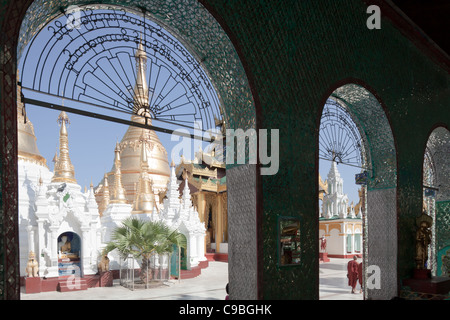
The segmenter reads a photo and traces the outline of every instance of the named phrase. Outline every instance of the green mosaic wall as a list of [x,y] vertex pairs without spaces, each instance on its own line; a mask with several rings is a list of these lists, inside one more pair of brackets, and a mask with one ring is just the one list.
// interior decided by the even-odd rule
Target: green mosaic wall
[[438,251],[447,246],[450,246],[450,201],[437,201],[436,204],[436,245],[436,250]]
[[[235,1],[211,1],[209,3],[218,12],[235,37],[245,64],[252,77],[261,112],[260,127],[265,128],[280,128],[280,171],[276,176],[263,176],[263,236],[264,240],[263,297],[269,299],[309,299],[318,297],[318,273],[315,252],[317,248],[317,214],[315,186],[316,159],[318,120],[321,114],[323,99],[335,89],[338,82],[348,78],[360,79],[374,90],[385,106],[391,125],[397,150],[398,238],[398,260],[399,278],[410,276],[413,267],[415,220],[421,209],[423,150],[431,129],[436,122],[450,124],[450,108],[449,75],[418,49],[386,19],[382,19],[381,30],[370,30],[366,28],[366,4],[361,1]],[[278,270],[276,263],[276,218],[280,215],[302,216],[303,261],[301,266]]]

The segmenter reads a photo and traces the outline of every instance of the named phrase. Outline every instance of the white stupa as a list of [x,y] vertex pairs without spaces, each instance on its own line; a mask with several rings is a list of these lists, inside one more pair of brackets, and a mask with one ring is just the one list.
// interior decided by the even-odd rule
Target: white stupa
[[336,162],[332,161],[331,167],[327,177],[328,185],[328,193],[323,195],[323,208],[322,213],[324,218],[329,219],[335,217],[342,218],[346,218],[348,213],[348,199],[347,195],[343,193],[343,180],[340,175],[337,166]]

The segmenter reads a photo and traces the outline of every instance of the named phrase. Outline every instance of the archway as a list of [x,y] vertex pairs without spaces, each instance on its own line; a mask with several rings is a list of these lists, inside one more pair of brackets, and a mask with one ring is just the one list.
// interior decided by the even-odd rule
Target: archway
[[[319,144],[319,151],[318,156],[334,162],[357,166],[362,169],[357,177],[361,186],[362,194],[360,204],[362,228],[350,223],[339,233],[347,238],[341,242],[341,247],[345,253],[349,252],[352,257],[355,253],[354,249],[359,248],[363,262],[363,282],[365,299],[389,299],[397,295],[397,285],[396,266],[397,262],[396,193],[396,152],[394,139],[387,116],[378,98],[356,80],[357,84],[351,83],[343,85],[333,91],[328,98],[336,103],[344,112],[337,116],[335,121],[340,122],[343,127],[341,134],[349,137],[347,142],[342,145],[334,144],[339,142],[339,136],[330,137],[328,146]],[[327,117],[328,110],[325,103],[321,117]],[[355,244],[355,239],[360,239],[362,233],[362,248]],[[336,180],[333,192],[341,186],[340,182]],[[347,218],[347,212],[341,212],[341,218]],[[356,127],[356,130],[352,129],[352,121]],[[333,212],[329,218],[338,213]],[[359,157],[359,161],[351,163]],[[353,143],[353,150],[349,146]]]
[[[162,5],[156,2],[146,2],[145,9],[153,17],[178,35],[195,54],[212,79],[224,107],[224,121],[226,128],[256,128],[256,112],[246,75],[238,56],[229,38],[211,14],[198,1],[183,1]],[[10,244],[4,271],[8,280],[3,292],[7,298],[18,298],[19,287],[17,257],[18,247],[17,230],[17,195],[14,191],[14,183],[17,172],[16,127],[15,123],[17,98],[15,81],[4,82],[3,92],[9,92],[2,96],[2,115],[4,119],[10,119],[5,128],[5,139],[2,143],[8,151],[2,167],[7,183],[3,185],[2,190],[11,189],[3,204],[8,211],[5,215],[8,225],[3,236]],[[10,17],[9,24],[13,26],[2,40],[2,47],[6,48],[5,56],[9,58],[3,65],[3,76],[16,80],[16,51],[19,58],[24,48],[40,27],[58,15],[61,8],[66,8],[70,2],[50,3],[43,1],[17,1],[12,5],[18,14]],[[256,191],[257,187],[254,183],[256,174],[255,166],[231,166],[228,173],[229,199],[239,193],[239,187],[254,190],[247,199],[251,203],[241,203],[237,206],[228,208],[230,216],[238,216],[241,211],[252,221],[256,215]],[[252,224],[252,232],[246,232],[246,236],[256,247],[256,225]],[[233,269],[232,273],[245,278],[248,270]],[[241,182],[242,172],[251,179]],[[233,222],[229,221],[230,227],[229,233],[232,240],[233,231],[231,227]],[[115,1],[98,1],[104,4],[115,4]],[[252,282],[256,288],[256,278],[246,280]],[[254,257],[252,265],[257,268],[256,257]],[[254,254],[256,250],[250,248],[250,253]],[[30,9],[27,14],[25,10],[29,5]],[[242,252],[248,259],[249,253]],[[236,113],[235,106],[241,106]],[[81,1],[70,5],[85,3]],[[18,29],[23,20],[22,29]],[[251,293],[255,296],[256,289]],[[250,210],[243,210],[244,206]],[[243,221],[240,217],[239,224]],[[230,290],[233,295],[232,285]]]
[[428,139],[424,153],[423,172],[423,210],[434,220],[431,228],[432,238],[427,264],[427,268],[431,270],[432,276],[437,276],[450,277],[450,258],[449,225],[448,221],[450,209],[450,186],[449,182],[450,170],[450,131],[444,127],[439,126],[432,131]]

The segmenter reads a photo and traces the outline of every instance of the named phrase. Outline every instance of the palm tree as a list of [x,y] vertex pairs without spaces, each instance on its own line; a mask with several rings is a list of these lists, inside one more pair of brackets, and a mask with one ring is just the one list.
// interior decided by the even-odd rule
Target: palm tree
[[130,217],[122,221],[122,225],[114,229],[112,235],[112,240],[106,245],[105,249],[106,253],[110,252],[115,249],[119,251],[123,258],[125,258],[131,255],[138,260],[141,259],[141,270],[140,279],[146,283],[151,279],[151,272],[148,267],[149,260],[154,253],[161,254],[172,253],[174,244],[180,247],[187,248],[186,238],[179,231],[170,229],[164,222],[143,221],[135,217]]

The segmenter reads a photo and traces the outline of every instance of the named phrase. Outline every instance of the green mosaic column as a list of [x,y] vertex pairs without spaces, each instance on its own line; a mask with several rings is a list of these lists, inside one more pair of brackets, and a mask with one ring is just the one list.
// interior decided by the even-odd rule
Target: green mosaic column
[[[437,268],[436,276],[450,276],[450,201],[436,201],[436,219],[435,223],[436,227],[436,236],[435,234],[436,242]],[[444,273],[447,271],[447,274]]]

